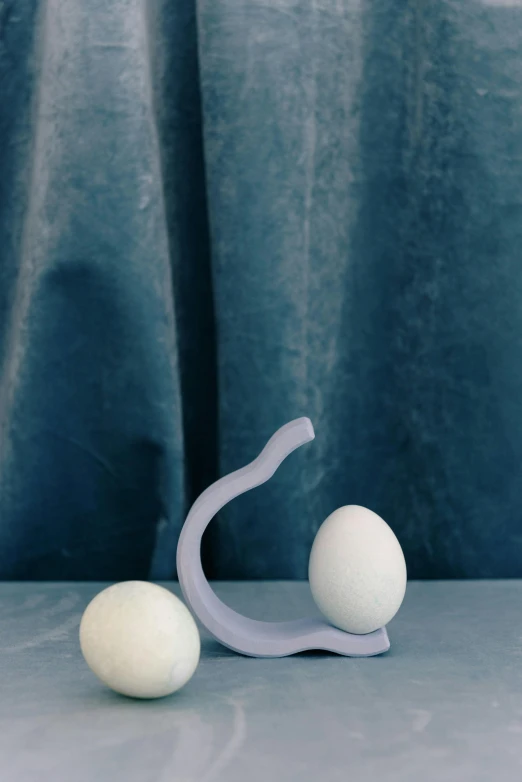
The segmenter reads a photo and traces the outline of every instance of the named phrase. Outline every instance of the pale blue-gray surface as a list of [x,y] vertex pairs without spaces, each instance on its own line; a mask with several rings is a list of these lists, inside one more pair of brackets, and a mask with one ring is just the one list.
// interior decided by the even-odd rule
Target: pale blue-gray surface
[[303,414],[311,417],[318,435],[315,443],[295,456],[266,487],[230,506],[210,531],[204,557],[212,577],[304,577],[313,534],[329,512],[346,502],[367,505],[388,520],[404,546],[410,574],[417,577],[522,576],[522,7],[513,0],[26,0],[0,1],[0,577],[82,579],[173,576],[176,541],[189,504],[213,479],[251,460],[278,426]]
[[[0,584],[0,777],[3,782],[115,782],[347,782],[441,782],[517,782],[522,776],[522,581],[472,582],[410,582],[403,608],[389,626],[391,651],[382,657],[355,659],[315,653],[280,659],[256,659],[237,656],[203,634],[201,663],[190,683],[180,693],[156,702],[129,700],[107,691],[87,668],[79,651],[78,628],[82,611],[101,584]],[[256,618],[273,620],[299,617],[314,610],[309,590],[304,582],[216,584],[218,594],[237,609]]]

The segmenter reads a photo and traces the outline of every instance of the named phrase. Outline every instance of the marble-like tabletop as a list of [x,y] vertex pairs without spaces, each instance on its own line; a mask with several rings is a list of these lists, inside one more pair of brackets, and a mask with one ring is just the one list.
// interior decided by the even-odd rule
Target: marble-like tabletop
[[[522,581],[410,582],[401,612],[388,626],[392,650],[377,658],[355,659],[314,652],[281,659],[253,659],[236,655],[202,632],[202,656],[196,675],[182,691],[159,701],[137,701],[118,696],[102,686],[85,665],[78,644],[79,620],[88,601],[105,585],[90,583],[0,583],[0,779],[4,782],[289,782],[419,782],[518,782],[522,777]],[[224,582],[213,585],[227,603],[254,618],[276,620],[302,616],[315,611],[307,583],[301,582]],[[179,594],[177,583],[168,585]]]

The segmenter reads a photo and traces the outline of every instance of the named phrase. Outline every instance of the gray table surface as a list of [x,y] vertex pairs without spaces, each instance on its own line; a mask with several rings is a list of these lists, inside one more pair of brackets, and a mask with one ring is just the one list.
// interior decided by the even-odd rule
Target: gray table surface
[[[104,688],[86,667],[78,647],[78,626],[83,609],[103,584],[0,584],[0,779],[4,782],[208,782],[377,781],[518,782],[522,777],[522,582],[518,581],[476,582],[410,582],[404,605],[388,628],[392,645],[390,652],[380,657],[353,660],[323,653],[305,653],[291,658],[262,660],[237,656],[203,634],[201,663],[190,683],[180,692],[164,700],[142,702],[126,699]],[[258,619],[297,618],[314,610],[307,583],[284,582],[216,583],[216,590],[230,605]]]

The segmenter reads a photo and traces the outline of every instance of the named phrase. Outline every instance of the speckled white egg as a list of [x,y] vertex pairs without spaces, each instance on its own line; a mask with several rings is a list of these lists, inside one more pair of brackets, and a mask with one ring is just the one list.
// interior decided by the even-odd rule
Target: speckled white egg
[[390,621],[401,606],[405,593],[407,577],[405,559],[400,545],[393,531],[382,518],[368,508],[353,505],[342,507],[334,511],[319,528],[312,547],[309,564],[309,578],[312,594],[319,609],[332,624],[345,631],[357,634],[366,634],[382,627]]
[[192,676],[198,664],[200,652],[200,637],[195,621],[183,602],[167,589],[151,583],[139,581],[128,581],[112,585],[95,596],[84,612],[80,626],[80,646],[86,662],[99,679],[118,693],[137,698],[156,698],[168,695],[182,688]]

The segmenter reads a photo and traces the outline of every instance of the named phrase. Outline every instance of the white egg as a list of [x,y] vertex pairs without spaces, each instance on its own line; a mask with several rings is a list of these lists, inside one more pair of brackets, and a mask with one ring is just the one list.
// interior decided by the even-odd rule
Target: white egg
[[184,686],[192,676],[198,664],[200,652],[199,632],[192,616],[180,599],[163,587],[143,581],[127,581],[110,586],[98,594],[85,609],[80,626],[80,645],[87,664],[103,683],[119,693],[136,698],[155,698],[169,695]]
[[405,593],[407,577],[405,559],[400,545],[394,533],[384,520],[369,509],[355,505],[342,507],[334,511],[319,528],[312,547],[309,564],[309,578],[311,590],[317,606],[331,623],[342,630],[357,634],[366,634],[382,627],[391,620],[401,606]]

